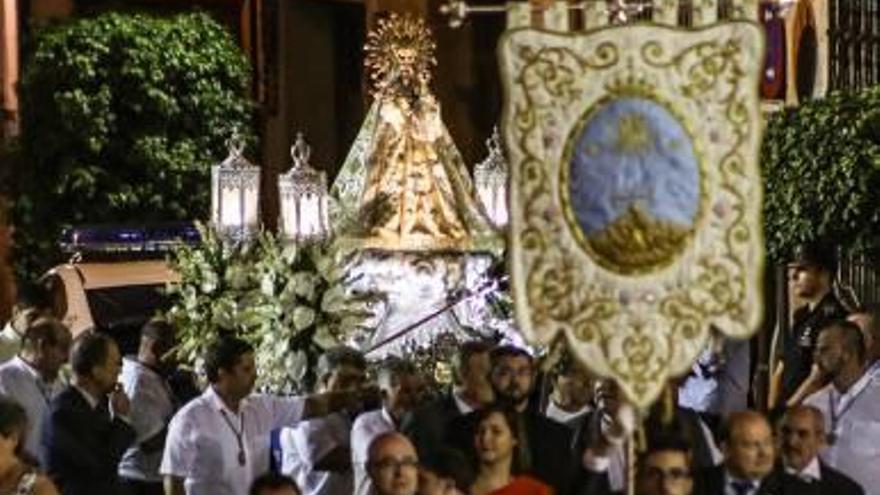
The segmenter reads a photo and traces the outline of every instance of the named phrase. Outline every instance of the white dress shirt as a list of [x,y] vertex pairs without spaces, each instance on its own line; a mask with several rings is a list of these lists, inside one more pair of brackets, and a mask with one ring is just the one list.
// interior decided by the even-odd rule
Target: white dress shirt
[[818,456],[814,457],[802,470],[798,471],[788,466],[785,466],[785,472],[806,482],[821,481],[821,468]]
[[[268,471],[270,456],[270,437],[272,430],[293,425],[302,418],[305,399],[297,397],[285,398],[255,394],[241,401],[238,413],[231,412],[211,386],[204,393],[179,410],[171,420],[159,473],[185,479],[184,485],[187,495],[246,495],[253,480]],[[244,448],[244,464],[239,463],[239,434]]]
[[51,399],[62,389],[63,385],[58,379],[50,383],[45,382],[37,370],[32,367],[19,357],[15,357],[0,366],[0,393],[16,401],[25,409],[28,419],[28,429],[24,444],[25,450],[33,456],[38,457],[40,453],[40,442],[43,417],[48,410]]
[[159,473],[159,468],[162,458],[162,451],[144,452],[140,444],[150,439],[163,430],[170,421],[175,409],[173,394],[165,379],[157,372],[133,358],[125,357],[122,362],[121,381],[125,392],[130,399],[132,405],[129,415],[132,426],[137,434],[135,444],[124,453],[119,466],[119,476],[126,478],[150,482],[162,482],[162,477]]
[[451,395],[458,411],[459,411],[460,415],[465,415],[470,413],[476,410],[462,398],[461,399],[460,394],[453,390]]
[[398,430],[389,412],[384,408],[364,413],[357,417],[351,430],[351,440],[352,462],[354,477],[354,495],[369,495],[372,490],[371,482],[366,469],[366,465],[368,458],[368,451],[371,441],[381,434]]
[[[724,495],[754,495],[758,492],[761,483],[760,480],[743,480],[732,477],[729,472],[725,471],[725,476]],[[739,493],[734,487],[734,483],[746,483],[750,485],[747,492],[743,493]]]
[[566,424],[583,416],[590,412],[592,408],[588,403],[576,411],[572,412],[564,410],[557,406],[553,400],[550,400],[545,412],[545,416],[559,423]]
[[336,449],[349,447],[352,422],[346,413],[336,413],[323,417],[301,422],[293,427],[289,427],[281,429],[280,440],[282,451],[282,473],[295,479],[303,495],[326,495],[351,494],[353,487],[352,471],[338,472],[318,470],[314,467],[322,458]]
[[[867,372],[842,395],[830,384],[807,398],[804,403],[818,408],[824,414],[826,433],[833,433],[836,437],[835,441],[827,446],[820,454],[821,459],[828,465],[851,477],[865,489],[866,495],[880,495],[880,415],[880,375],[873,372]],[[835,417],[837,419],[836,430],[831,432]]]

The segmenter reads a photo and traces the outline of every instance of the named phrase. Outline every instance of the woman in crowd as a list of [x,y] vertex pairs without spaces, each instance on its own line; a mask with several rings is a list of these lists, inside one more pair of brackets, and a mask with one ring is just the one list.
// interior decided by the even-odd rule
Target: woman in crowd
[[440,448],[426,459],[420,459],[419,484],[418,495],[462,495],[468,492],[468,488],[472,483],[474,479],[473,467],[464,454],[457,450],[449,448]]
[[35,467],[24,460],[22,454],[23,444],[22,440],[27,428],[28,419],[24,409],[17,403],[8,399],[0,397],[0,493],[14,495],[58,495],[58,491],[52,482],[44,476],[38,473]]
[[531,477],[519,473],[525,472],[528,468],[527,450],[520,440],[523,436],[521,422],[518,414],[511,408],[496,404],[482,409],[478,414],[474,442],[478,463],[476,477],[469,490],[472,495],[549,495],[554,493],[549,486]]

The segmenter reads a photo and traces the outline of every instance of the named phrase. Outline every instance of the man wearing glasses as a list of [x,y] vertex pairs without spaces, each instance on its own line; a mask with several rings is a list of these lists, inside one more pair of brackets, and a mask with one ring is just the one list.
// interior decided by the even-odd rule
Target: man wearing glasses
[[682,439],[675,437],[656,438],[641,457],[636,482],[636,492],[640,495],[692,495],[694,483],[691,473],[691,456],[687,443]]
[[388,432],[378,435],[369,446],[366,469],[372,485],[373,495],[415,495],[418,488],[419,461],[414,447],[407,437],[397,432]]

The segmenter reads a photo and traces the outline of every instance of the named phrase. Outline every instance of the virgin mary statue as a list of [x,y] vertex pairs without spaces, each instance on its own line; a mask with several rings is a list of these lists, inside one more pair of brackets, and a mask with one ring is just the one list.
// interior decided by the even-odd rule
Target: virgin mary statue
[[478,202],[464,164],[441,119],[439,104],[429,88],[434,46],[430,33],[421,19],[392,14],[387,18],[380,20],[377,28],[368,35],[366,63],[373,87],[374,102],[358,138],[334,186],[334,192],[343,209],[358,213],[360,225],[348,235],[362,248],[396,251],[470,251],[493,250],[499,239]]

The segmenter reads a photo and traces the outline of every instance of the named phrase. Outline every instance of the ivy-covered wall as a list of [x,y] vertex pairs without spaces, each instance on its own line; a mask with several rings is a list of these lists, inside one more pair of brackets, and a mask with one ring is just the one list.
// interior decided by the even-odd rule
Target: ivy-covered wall
[[93,18],[78,20],[38,32],[32,53],[27,54],[21,85],[22,119],[21,157],[16,172],[18,188],[15,206],[16,264],[20,272],[33,277],[61,259],[56,244],[60,231],[67,226],[85,223],[143,222],[207,218],[209,204],[210,166],[226,155],[225,141],[236,126],[253,142],[253,105],[249,99],[250,65],[228,32],[205,14],[188,14],[170,18],[156,18],[140,15],[108,14]]
[[851,251],[880,247],[880,131],[880,86],[855,93],[833,93],[821,100],[811,101],[776,114],[768,123],[763,141],[762,162],[765,184],[764,219],[767,248],[770,259],[777,262],[785,261],[794,245],[804,241],[821,239]]

